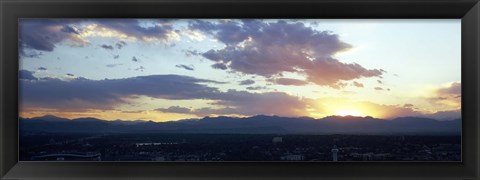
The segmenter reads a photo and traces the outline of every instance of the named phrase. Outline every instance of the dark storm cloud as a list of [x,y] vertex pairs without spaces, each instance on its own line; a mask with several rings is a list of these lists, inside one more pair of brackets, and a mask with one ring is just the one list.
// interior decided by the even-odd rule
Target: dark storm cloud
[[175,65],[175,67],[187,70],[192,71],[194,70],[194,66],[193,65],[189,65],[177,64],[179,65]]
[[270,80],[272,82],[279,85],[284,85],[291,86],[289,85],[296,86],[300,86],[308,84],[308,82],[303,80],[298,79],[286,78],[278,78]]
[[253,80],[247,79],[249,80],[244,80],[239,82],[239,85],[251,85],[255,83],[255,81]]
[[37,80],[37,79],[34,75],[33,77],[33,73],[27,70],[20,70],[19,73],[19,79],[22,80]]
[[189,23],[189,29],[200,31],[212,36],[227,46],[222,49],[212,49],[203,53],[202,56],[216,63],[212,67],[218,69],[225,69],[229,68],[233,70],[248,74],[254,74],[266,77],[270,77],[274,75],[278,75],[284,72],[292,72],[306,75],[308,80],[319,85],[334,86],[338,86],[337,82],[352,80],[364,77],[380,77],[385,71],[378,69],[367,69],[358,64],[343,63],[333,57],[334,54],[351,49],[350,45],[341,41],[337,35],[327,31],[319,31],[307,26],[301,22],[291,22],[281,21],[271,22],[256,20],[228,21],[220,21],[216,22],[197,20]]
[[115,48],[111,45],[108,45],[104,44],[99,46],[101,47],[101,48],[109,50],[113,50]]

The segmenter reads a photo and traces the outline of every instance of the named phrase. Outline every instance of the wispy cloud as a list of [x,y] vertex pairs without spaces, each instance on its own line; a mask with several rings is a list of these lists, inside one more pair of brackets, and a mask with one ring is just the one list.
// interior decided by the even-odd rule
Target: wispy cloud
[[255,81],[250,79],[246,80],[244,80],[239,82],[239,85],[251,85],[255,83]]
[[194,66],[193,65],[189,65],[177,64],[179,65],[175,65],[175,67],[180,68],[191,71],[194,71]]
[[274,82],[275,84],[282,85],[287,85],[298,86],[307,85],[308,83],[307,81],[298,79],[286,78],[276,78],[274,79],[270,79],[270,82]]

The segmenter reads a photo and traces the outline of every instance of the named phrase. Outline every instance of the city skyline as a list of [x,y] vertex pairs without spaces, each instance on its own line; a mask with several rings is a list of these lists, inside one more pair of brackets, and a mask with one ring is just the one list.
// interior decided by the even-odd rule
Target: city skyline
[[217,116],[248,117],[258,115],[274,115],[290,117],[307,117],[319,118],[329,116],[369,116],[386,119],[408,116],[427,117],[442,120],[460,119],[461,102],[460,20],[330,20],[326,19],[294,20],[178,19],[21,19],[19,23],[20,33],[20,116],[27,118],[49,115],[70,118],[92,117],[108,120],[143,120],[164,121]]

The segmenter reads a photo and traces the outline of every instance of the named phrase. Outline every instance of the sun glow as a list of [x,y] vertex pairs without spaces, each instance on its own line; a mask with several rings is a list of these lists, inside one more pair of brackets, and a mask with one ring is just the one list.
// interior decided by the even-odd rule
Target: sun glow
[[336,111],[335,114],[335,115],[340,116],[361,116],[361,113],[357,111],[353,110],[338,110],[340,111]]

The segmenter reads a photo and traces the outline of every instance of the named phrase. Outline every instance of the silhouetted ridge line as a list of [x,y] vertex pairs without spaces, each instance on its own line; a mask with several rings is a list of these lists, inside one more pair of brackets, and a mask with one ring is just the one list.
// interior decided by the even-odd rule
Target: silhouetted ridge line
[[461,120],[441,121],[427,118],[417,117],[404,117],[387,120],[370,117],[342,116],[329,116],[321,119],[317,119],[302,117],[286,117],[260,115],[248,117],[230,117],[226,116],[212,117],[206,117],[199,119],[190,119],[175,121],[162,122],[144,121],[140,120],[134,121],[125,121],[121,120],[109,121],[92,118],[79,118],[71,120],[52,116],[46,116],[27,119],[20,118],[20,130],[23,132],[56,132],[89,133],[179,133],[246,134],[381,134],[385,135],[390,134],[408,134],[431,135],[460,135],[461,129]]

